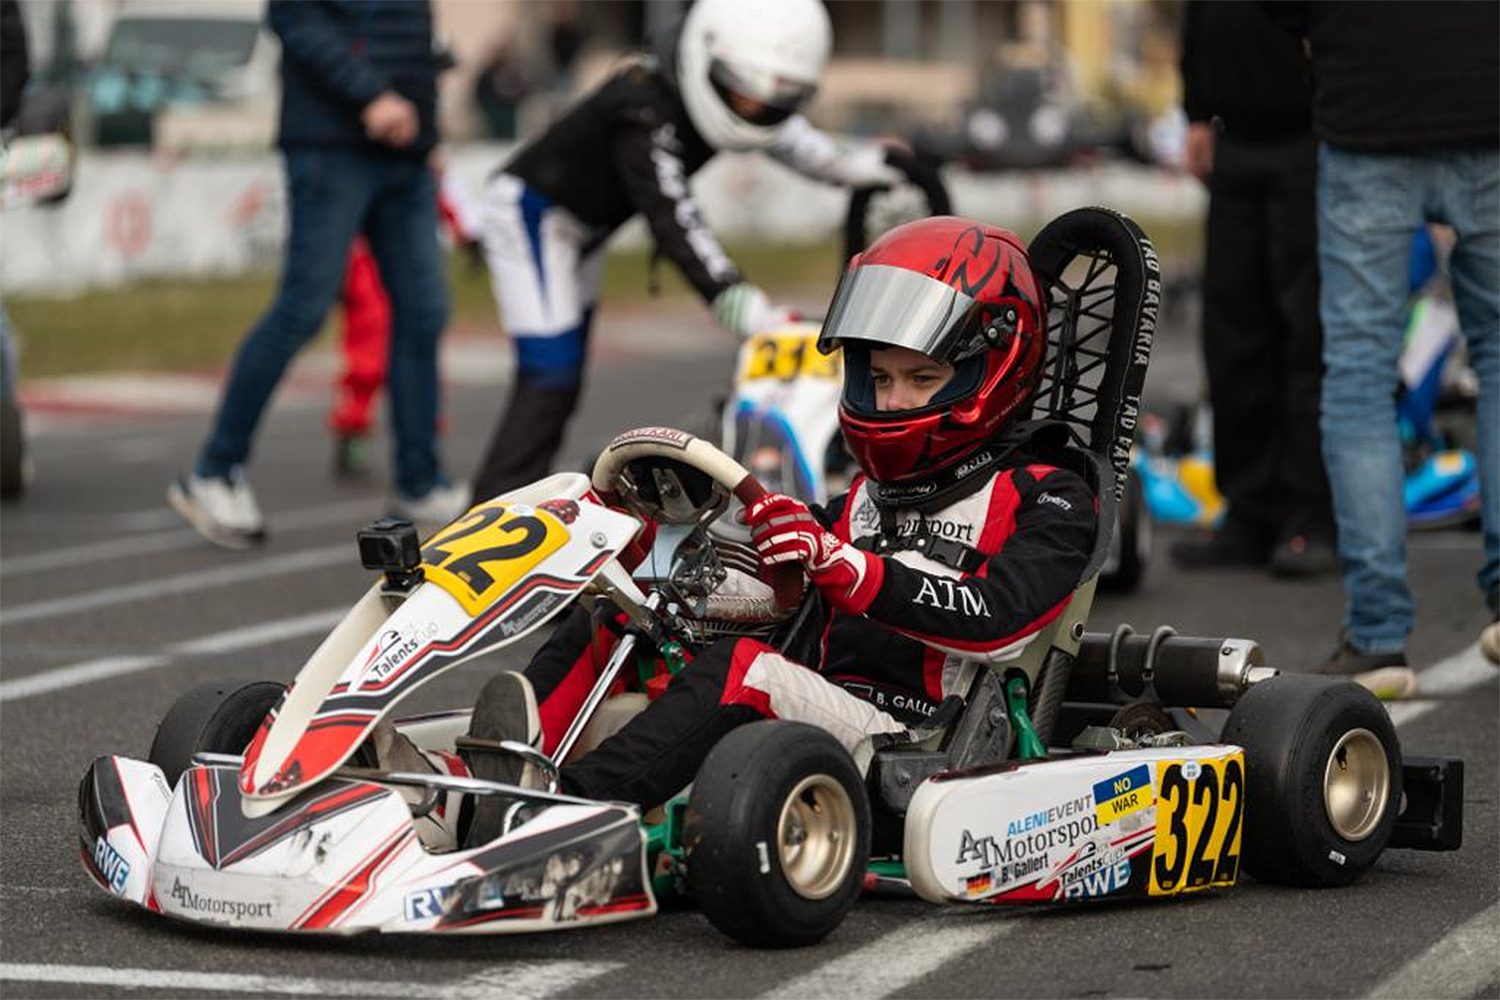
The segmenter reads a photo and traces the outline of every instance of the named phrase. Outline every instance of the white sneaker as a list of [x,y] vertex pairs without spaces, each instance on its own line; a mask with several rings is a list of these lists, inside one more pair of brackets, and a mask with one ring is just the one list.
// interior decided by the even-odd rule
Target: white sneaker
[[1480,638],[1480,647],[1485,657],[1494,665],[1500,666],[1500,619],[1489,624],[1482,630]]
[[241,470],[237,467],[226,478],[202,478],[193,473],[180,477],[167,488],[167,500],[206,540],[222,547],[233,549],[247,549],[263,542],[266,537],[265,522],[251,489]]
[[410,499],[398,495],[391,503],[391,514],[405,517],[420,525],[439,527],[446,525],[457,519],[469,509],[469,488],[467,484],[438,484],[421,497]]

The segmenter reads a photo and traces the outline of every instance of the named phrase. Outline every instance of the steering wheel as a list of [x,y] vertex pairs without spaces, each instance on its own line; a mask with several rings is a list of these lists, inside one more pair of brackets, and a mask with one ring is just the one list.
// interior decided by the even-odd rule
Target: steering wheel
[[[592,473],[592,486],[608,504],[625,506],[639,515],[663,524],[707,523],[723,514],[731,494],[747,508],[770,493],[753,475],[717,447],[684,431],[663,427],[643,427],[617,435],[600,453]],[[770,567],[768,583],[773,590],[778,609],[793,610],[801,601],[807,581],[797,563],[783,563]]]

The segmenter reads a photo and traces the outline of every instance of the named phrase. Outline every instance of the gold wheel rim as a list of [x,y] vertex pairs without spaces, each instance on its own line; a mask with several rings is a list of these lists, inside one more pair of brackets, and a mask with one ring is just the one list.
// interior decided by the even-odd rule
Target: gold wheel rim
[[1328,818],[1335,832],[1348,842],[1363,840],[1373,832],[1386,812],[1391,786],[1388,760],[1379,738],[1368,729],[1360,728],[1345,733],[1331,750],[1326,764],[1324,779],[1324,802]]
[[814,900],[828,897],[839,888],[853,864],[856,838],[856,822],[853,802],[841,784],[828,775],[819,774],[803,778],[784,801],[777,828],[777,840],[780,865],[790,886],[803,898]]

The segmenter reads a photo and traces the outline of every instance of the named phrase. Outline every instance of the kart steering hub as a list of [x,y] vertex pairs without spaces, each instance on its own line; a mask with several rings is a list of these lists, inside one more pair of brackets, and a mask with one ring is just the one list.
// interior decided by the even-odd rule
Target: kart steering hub
[[803,778],[786,798],[778,823],[778,852],[781,868],[791,888],[801,896],[811,900],[826,898],[838,890],[853,863],[857,837],[854,806],[844,787],[830,775],[816,774]]
[[1324,784],[1324,805],[1330,824],[1340,837],[1351,842],[1363,840],[1375,830],[1385,813],[1391,787],[1391,776],[1385,751],[1378,737],[1368,729],[1360,728],[1347,731],[1332,748],[1325,767]]

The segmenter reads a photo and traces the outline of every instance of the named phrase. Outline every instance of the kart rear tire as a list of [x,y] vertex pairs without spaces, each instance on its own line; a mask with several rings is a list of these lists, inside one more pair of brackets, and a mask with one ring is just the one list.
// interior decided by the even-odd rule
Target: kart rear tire
[[163,717],[151,745],[148,761],[160,767],[170,787],[174,786],[198,752],[242,754],[252,740],[265,716],[284,694],[287,686],[280,682],[232,679],[209,681],[190,690],[178,698]]
[[870,846],[871,815],[863,779],[848,752],[827,732],[803,723],[767,719],[738,728],[719,742],[700,768],[690,796],[683,832],[689,892],[714,926],[735,941],[753,947],[782,948],[812,945],[838,927],[860,894]]
[[1222,741],[1244,747],[1247,777],[1241,857],[1245,870],[1261,882],[1308,887],[1351,885],[1371,868],[1392,837],[1402,794],[1401,756],[1395,729],[1384,707],[1369,691],[1349,680],[1315,675],[1283,674],[1252,686],[1233,708],[1222,735]]

